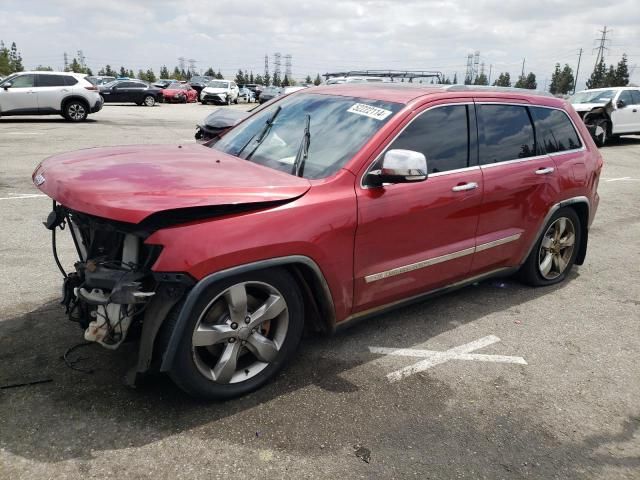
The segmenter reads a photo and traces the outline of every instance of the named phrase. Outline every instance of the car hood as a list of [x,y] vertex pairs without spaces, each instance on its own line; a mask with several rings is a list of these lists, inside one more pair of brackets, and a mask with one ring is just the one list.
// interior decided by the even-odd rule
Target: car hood
[[590,111],[594,108],[605,106],[605,105],[610,102],[606,101],[608,102],[594,103],[578,103],[572,104],[573,108],[578,112]]
[[308,180],[291,175],[199,145],[170,146],[165,144],[142,146],[127,146],[87,149],[53,156],[44,160],[33,173],[34,184],[43,192],[61,204],[73,210],[105,218],[130,223],[139,223],[152,214],[196,207],[213,207],[276,203],[295,199],[306,193],[310,187]]
[[208,93],[218,94],[219,93],[226,93],[230,90],[226,88],[219,88],[207,87],[203,89],[205,90],[204,91]]

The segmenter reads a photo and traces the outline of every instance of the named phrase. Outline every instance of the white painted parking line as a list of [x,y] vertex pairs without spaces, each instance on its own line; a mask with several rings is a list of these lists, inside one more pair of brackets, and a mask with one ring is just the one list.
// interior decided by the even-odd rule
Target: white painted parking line
[[43,132],[5,132],[6,135],[42,135],[45,133]]
[[629,177],[619,177],[621,178],[604,179],[605,182],[609,182],[628,181],[640,181],[640,179],[633,178]]
[[509,363],[527,365],[527,363],[522,357],[516,356],[493,355],[483,354],[472,354],[471,352],[501,341],[499,337],[493,335],[489,335],[478,340],[444,351],[434,351],[430,350],[378,347],[369,347],[370,352],[385,355],[425,358],[426,359],[388,374],[387,377],[391,382],[395,382],[413,374],[418,373],[440,364],[453,360],[479,361],[488,362]]
[[15,200],[26,199],[35,198],[46,197],[46,195],[42,194],[14,194],[10,193],[9,192],[8,197],[0,197],[0,200]]

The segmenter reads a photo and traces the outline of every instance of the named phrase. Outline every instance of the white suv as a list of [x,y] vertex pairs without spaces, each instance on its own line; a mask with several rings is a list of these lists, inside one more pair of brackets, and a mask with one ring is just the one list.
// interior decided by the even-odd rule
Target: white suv
[[210,102],[215,103],[223,103],[229,105],[233,102],[238,104],[239,89],[235,81],[223,80],[211,80],[201,92],[200,96],[200,100],[204,105]]
[[27,115],[39,115],[60,114],[68,120],[76,122],[84,121],[90,113],[94,113],[100,110],[103,106],[97,87],[85,79],[86,75],[67,72],[19,72],[11,75],[0,82],[0,116]]
[[584,123],[588,127],[598,146],[602,146],[612,137],[633,134],[640,134],[640,87],[610,87],[580,91],[570,98],[573,107],[583,119]]

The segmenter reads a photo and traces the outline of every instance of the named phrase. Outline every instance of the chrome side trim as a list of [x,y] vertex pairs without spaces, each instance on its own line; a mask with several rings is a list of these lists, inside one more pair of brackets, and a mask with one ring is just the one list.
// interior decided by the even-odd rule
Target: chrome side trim
[[443,176],[464,172],[476,170],[480,170],[480,167],[476,165],[476,166],[467,167],[458,169],[450,170],[442,172],[438,172],[434,173],[428,175],[428,177],[434,177]]
[[365,276],[365,283],[371,283],[386,278],[398,275],[444,262],[475,253],[474,252],[476,248],[472,247],[463,250],[425,260],[411,264],[370,275]]
[[455,259],[511,242],[516,241],[521,237],[520,233],[516,234],[479,245],[444,255],[428,259],[374,274],[368,275],[364,277],[365,283],[370,283],[387,278],[427,267]]
[[515,241],[516,241],[521,237],[520,233],[513,235],[496,240],[479,245],[475,247],[475,252],[479,252],[498,246]]
[[494,163],[484,164],[481,165],[481,168],[484,169],[502,166],[512,164],[526,162],[536,160],[547,159],[550,157],[546,154],[540,155],[529,157],[516,159]]

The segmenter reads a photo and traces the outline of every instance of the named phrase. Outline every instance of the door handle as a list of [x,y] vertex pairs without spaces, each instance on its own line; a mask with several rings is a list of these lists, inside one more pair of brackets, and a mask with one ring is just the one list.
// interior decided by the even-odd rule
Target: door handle
[[548,167],[544,168],[540,168],[534,172],[538,175],[542,175],[549,174],[553,173],[555,169],[552,167]]
[[61,89],[61,91],[65,93],[70,91],[68,90],[70,89]]
[[469,182],[464,184],[455,186],[452,189],[452,191],[457,192],[472,190],[478,188],[478,184],[475,182]]
[[637,112],[637,109],[633,109],[632,112],[635,113]]

